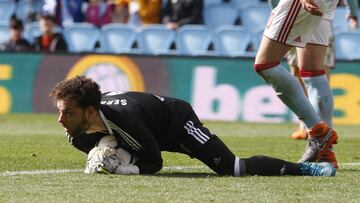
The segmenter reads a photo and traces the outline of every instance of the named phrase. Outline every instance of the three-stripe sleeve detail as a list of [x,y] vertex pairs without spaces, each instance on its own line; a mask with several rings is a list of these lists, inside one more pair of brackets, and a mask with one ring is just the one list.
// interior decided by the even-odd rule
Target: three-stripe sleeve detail
[[127,144],[135,150],[138,151],[143,148],[137,141],[126,132],[116,125],[110,121],[108,119],[108,123],[110,127],[118,132],[119,134],[124,140]]
[[184,127],[189,135],[193,136],[196,140],[202,144],[203,144],[209,140],[209,136],[204,133],[198,128],[195,127],[193,122],[191,121],[187,121]]

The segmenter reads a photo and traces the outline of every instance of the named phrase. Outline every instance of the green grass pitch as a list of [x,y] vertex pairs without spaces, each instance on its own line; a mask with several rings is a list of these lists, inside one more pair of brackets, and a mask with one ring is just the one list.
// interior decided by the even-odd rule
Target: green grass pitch
[[[62,129],[57,123],[57,115],[29,114],[0,115],[0,202],[360,202],[360,126],[335,126],[340,135],[340,141],[336,148],[340,169],[335,178],[315,177],[264,177],[254,176],[240,177],[218,176],[198,161],[183,155],[171,153],[163,153],[164,163],[165,168],[157,174],[144,176],[138,175],[129,176],[111,175],[87,175],[82,173],[86,156],[68,144]],[[226,122],[206,122],[206,126],[223,140],[235,154],[242,158],[260,154],[273,156],[292,161],[297,161],[304,149],[305,141],[292,140],[287,137],[295,128],[295,124],[269,124]]]

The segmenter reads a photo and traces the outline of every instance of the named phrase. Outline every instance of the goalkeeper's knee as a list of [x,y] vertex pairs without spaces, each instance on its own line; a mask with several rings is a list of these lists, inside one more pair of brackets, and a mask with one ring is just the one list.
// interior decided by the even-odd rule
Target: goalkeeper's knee
[[195,155],[195,157],[204,163],[218,174],[221,175],[229,175],[240,176],[245,175],[245,162],[239,158],[234,155],[228,148],[218,137],[214,136],[205,143],[198,151]]

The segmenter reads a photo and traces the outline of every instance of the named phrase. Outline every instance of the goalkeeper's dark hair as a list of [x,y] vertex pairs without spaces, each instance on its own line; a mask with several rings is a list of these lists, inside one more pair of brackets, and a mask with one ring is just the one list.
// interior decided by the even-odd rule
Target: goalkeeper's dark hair
[[68,80],[64,80],[58,83],[50,92],[49,97],[53,98],[54,104],[58,100],[64,100],[68,99],[76,101],[78,106],[84,109],[90,106],[92,106],[99,111],[101,99],[101,94],[99,85],[91,79],[84,76],[77,76]]

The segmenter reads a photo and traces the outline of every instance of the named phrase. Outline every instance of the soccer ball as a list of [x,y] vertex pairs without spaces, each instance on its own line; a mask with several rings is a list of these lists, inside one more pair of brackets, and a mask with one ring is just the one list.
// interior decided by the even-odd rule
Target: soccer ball
[[138,159],[127,151],[121,148],[118,148],[117,146],[118,144],[116,140],[115,136],[111,135],[107,135],[107,136],[102,137],[100,141],[97,143],[96,147],[101,147],[99,148],[106,147],[112,148],[116,149],[116,153],[121,165],[127,165],[135,163]]
[[99,141],[95,146],[96,147],[105,147],[116,148],[118,144],[116,140],[115,136],[111,135],[107,135],[107,136],[102,137]]
[[118,144],[114,135],[110,135],[102,137],[94,148],[90,151],[88,155],[86,164],[85,173],[116,173],[116,169],[121,165],[128,165],[136,163],[138,159],[137,157],[131,154],[125,150],[121,148],[117,147]]

